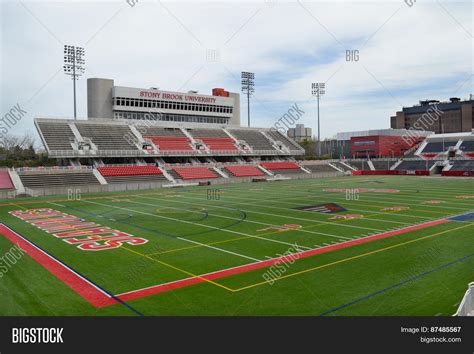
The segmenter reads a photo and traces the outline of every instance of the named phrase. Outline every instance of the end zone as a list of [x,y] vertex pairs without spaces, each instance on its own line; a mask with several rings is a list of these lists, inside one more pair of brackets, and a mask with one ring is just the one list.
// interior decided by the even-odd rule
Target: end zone
[[109,294],[86,278],[69,267],[65,264],[46,252],[36,245],[11,229],[4,224],[0,224],[0,233],[13,243],[19,245],[28,255],[45,268],[92,305],[97,308],[103,307],[117,303],[113,296]]

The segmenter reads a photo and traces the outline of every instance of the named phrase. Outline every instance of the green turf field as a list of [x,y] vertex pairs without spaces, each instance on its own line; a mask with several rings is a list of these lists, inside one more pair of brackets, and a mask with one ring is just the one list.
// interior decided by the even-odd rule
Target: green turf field
[[[458,178],[362,176],[194,187],[84,196],[79,200],[68,200],[64,197],[6,200],[0,201],[0,221],[110,294],[118,295],[230,268],[365,237],[474,211],[474,179]],[[2,273],[0,315],[225,315],[326,315],[333,316],[356,315],[453,315],[469,283],[474,281],[474,220],[463,221],[452,221],[349,247],[292,261],[271,270],[267,267],[202,282],[130,300],[114,301],[112,305],[96,308],[27,254]],[[38,208],[49,208],[149,240],[144,245],[125,244],[117,248],[99,251],[83,250],[8,213]],[[299,210],[294,208],[321,205],[331,202],[345,209],[333,213]],[[0,256],[5,254],[14,244],[0,235]],[[342,219],[342,215],[353,215],[355,219]],[[340,192],[324,191],[336,187]],[[368,192],[363,189],[375,189],[379,193]]]

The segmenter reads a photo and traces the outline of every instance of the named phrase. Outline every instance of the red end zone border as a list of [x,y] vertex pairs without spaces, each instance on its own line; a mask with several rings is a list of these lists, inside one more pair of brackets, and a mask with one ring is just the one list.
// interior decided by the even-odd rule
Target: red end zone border
[[114,300],[113,297],[73,270],[26,239],[3,224],[0,224],[0,233],[13,243],[18,245],[23,250],[32,258],[49,271],[92,305],[97,308],[103,307],[117,303],[117,300]]
[[94,284],[66,265],[47,253],[6,226],[0,223],[0,233],[14,243],[19,245],[25,252],[67,285],[92,305],[97,308],[108,306],[115,304],[119,301],[128,301],[155,294],[193,285],[259,269],[272,266],[276,264],[286,263],[293,260],[330,252],[381,239],[414,231],[449,222],[449,220],[442,219],[419,224],[404,228],[335,244],[292,254],[226,269],[157,285],[112,296]]

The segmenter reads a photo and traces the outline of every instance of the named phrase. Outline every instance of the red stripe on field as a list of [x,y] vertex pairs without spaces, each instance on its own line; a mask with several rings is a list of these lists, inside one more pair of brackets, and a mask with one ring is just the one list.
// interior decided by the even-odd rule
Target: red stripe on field
[[437,225],[449,222],[449,220],[437,220],[416,225],[405,228],[365,237],[363,238],[347,241],[332,245],[293,254],[290,256],[284,256],[222,270],[176,281],[133,291],[115,296],[123,301],[127,301],[188,286],[208,281],[226,277],[279,264],[328,252],[370,242],[381,239],[418,230]]
[[114,304],[117,301],[98,289],[89,282],[66,266],[22,237],[18,234],[2,224],[0,224],[0,234],[4,236],[23,250],[33,259],[49,271],[92,305],[97,308]]

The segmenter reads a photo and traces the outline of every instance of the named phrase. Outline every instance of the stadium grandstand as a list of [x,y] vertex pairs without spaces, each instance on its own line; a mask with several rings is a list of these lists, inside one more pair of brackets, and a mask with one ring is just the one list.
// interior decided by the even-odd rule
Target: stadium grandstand
[[412,148],[406,151],[403,157],[397,158],[352,159],[335,162],[329,162],[342,168],[349,166],[353,168],[353,174],[402,174],[425,175],[454,176],[474,176],[474,152],[474,133],[452,133],[448,134],[432,134]]
[[5,197],[14,197],[18,195],[46,195],[63,194],[73,187],[84,193],[92,192],[132,190],[205,183],[222,183],[226,181],[250,181],[254,179],[268,180],[325,176],[372,174],[382,174],[458,176],[474,176],[474,133],[432,134],[406,151],[401,158],[364,158],[316,161],[298,160],[305,152],[297,143],[275,130],[267,128],[246,128],[238,126],[203,123],[166,122],[150,120],[104,119],[72,120],[65,119],[35,118],[35,125],[49,157],[57,160],[58,166],[46,168],[22,168],[0,170],[0,194]]
[[[221,89],[212,89],[212,95],[200,95],[193,91],[183,93],[113,86],[113,79],[88,79],[88,119],[76,120],[37,117],[35,126],[50,159],[56,159],[58,166],[52,167],[5,169],[0,171],[0,197],[13,197],[21,195],[47,195],[66,194],[72,188],[83,193],[146,189],[208,183],[227,183],[231,181],[273,180],[358,174],[398,174],[464,176],[473,176],[474,133],[420,134],[418,138],[405,143],[407,130],[380,130],[340,133],[341,139],[351,140],[351,149],[359,151],[352,159],[313,161],[300,160],[306,151],[296,142],[272,128],[240,127],[239,94],[233,94]],[[376,147],[372,155],[366,147],[371,144]],[[395,154],[394,145],[400,149]]]
[[296,158],[304,154],[304,149],[295,142],[276,131],[266,128],[246,128],[228,124],[168,122],[151,119],[90,118],[86,120],[35,118],[35,126],[49,157],[57,160],[57,167],[23,168],[2,170],[0,176],[0,193],[5,197],[14,197],[20,195],[48,195],[65,194],[72,188],[83,193],[158,188],[203,183],[221,183],[226,180],[242,181],[256,178],[265,180],[338,175],[343,171],[324,162],[316,165],[308,163],[309,168],[305,168],[305,164],[296,162]]

